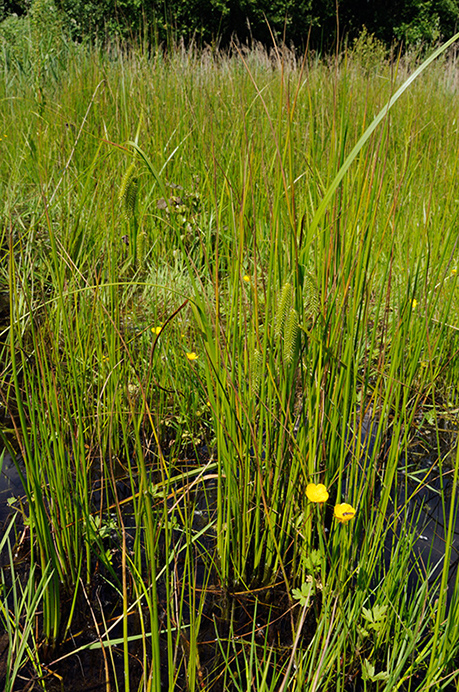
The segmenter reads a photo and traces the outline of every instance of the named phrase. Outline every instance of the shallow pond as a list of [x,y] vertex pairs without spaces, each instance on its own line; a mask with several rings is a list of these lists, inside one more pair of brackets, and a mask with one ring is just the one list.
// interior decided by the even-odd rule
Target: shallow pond
[[[278,654],[278,665],[289,658],[292,645],[292,627],[289,598],[281,582],[276,588],[261,588],[256,592],[230,592],[222,588],[215,576],[209,576],[209,556],[215,549],[215,533],[205,528],[213,521],[216,498],[216,480],[212,479],[195,487],[193,498],[193,531],[203,533],[192,549],[195,568],[195,589],[202,587],[203,604],[199,656],[202,675],[214,679],[212,691],[224,691],[221,686],[222,662],[217,642],[233,640],[232,651],[233,660],[244,655],[244,642],[255,630],[255,636],[275,647]],[[68,692],[106,690],[106,664],[100,649],[81,649],[84,645],[96,641],[93,614],[108,613],[113,620],[122,613],[119,591],[106,576],[103,566],[98,566],[87,594],[91,606],[79,595],[71,634],[54,651],[44,652],[44,662],[50,670],[45,689],[52,691],[64,689]],[[410,474],[399,474],[400,496],[410,498],[406,508],[406,517],[416,533],[412,549],[412,569],[405,586],[410,591],[416,590],[419,578],[424,579],[428,568],[432,584],[441,571],[444,557],[444,545],[451,504],[452,473],[444,473],[442,484],[437,466],[428,459],[417,459]],[[6,454],[0,480],[0,529],[2,533],[12,511],[11,498],[24,498],[24,490],[19,474],[11,458]],[[188,597],[184,599],[182,615],[185,626],[179,638],[178,647],[182,652],[182,665],[178,667],[175,689],[179,692],[186,689],[186,654],[188,643],[185,625],[193,619],[191,589]],[[448,600],[450,599],[456,579],[459,556],[459,521],[456,514],[450,564]],[[113,571],[121,577],[122,567],[122,546],[116,530],[107,533],[106,542],[111,552]],[[399,503],[394,503],[387,513],[389,529],[384,549],[389,557],[392,541],[401,539],[402,523],[393,521]],[[142,675],[142,646],[134,644],[130,647],[132,688]],[[367,421],[362,427],[361,454],[372,454],[377,428]],[[113,685],[113,670],[119,680],[123,677],[123,663],[122,647],[113,647],[113,661],[109,670]],[[164,581],[158,580],[159,621],[165,622],[167,606],[167,593]],[[40,689],[33,668],[27,664],[23,669],[24,689]],[[315,614],[312,608],[303,628],[303,641],[306,645],[315,631]],[[4,675],[7,641],[5,632],[0,633],[0,689]],[[135,526],[129,526],[130,505],[124,505],[126,512],[126,544],[129,551],[134,544]],[[165,636],[160,642],[163,678],[167,680],[167,640]],[[130,486],[127,479],[119,478],[116,491],[129,500]],[[137,614],[129,618],[129,633],[134,636],[141,632]],[[184,561],[179,556],[175,564],[177,581],[183,580],[185,569]],[[18,578],[27,579],[27,555],[17,567]],[[0,557],[7,579],[8,552],[4,550]],[[70,596],[62,605],[64,620],[72,605]],[[21,540],[25,532],[18,516],[16,537]],[[349,692],[361,691],[360,681],[349,682]],[[183,532],[177,528],[174,535],[175,545],[183,542]],[[113,638],[122,637],[122,622],[111,632]],[[96,482],[93,488],[93,500],[97,503],[99,490]],[[167,559],[159,541],[159,561]],[[201,458],[190,462],[190,469],[203,463]],[[78,648],[78,655],[72,654]]]

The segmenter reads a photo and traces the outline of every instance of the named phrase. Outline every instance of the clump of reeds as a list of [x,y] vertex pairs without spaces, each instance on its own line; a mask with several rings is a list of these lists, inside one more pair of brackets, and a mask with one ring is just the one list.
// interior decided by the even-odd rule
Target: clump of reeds
[[[426,580],[433,566],[410,563],[416,527],[409,524],[407,477],[430,479],[412,466],[411,441],[428,425],[435,441],[430,451],[443,482],[459,468],[456,447],[444,453],[439,413],[454,421],[459,376],[455,175],[457,140],[452,62],[447,87],[434,62],[423,74],[381,58],[378,82],[368,76],[362,44],[357,55],[325,61],[280,51],[268,57],[261,51],[203,58],[194,51],[145,56],[83,51],[50,81],[42,78],[44,63],[36,58],[41,110],[28,107],[36,93],[25,79],[13,109],[10,80],[1,83],[0,184],[5,202],[2,279],[10,301],[11,325],[2,332],[2,399],[16,442],[6,430],[4,439],[26,464],[31,579],[37,574],[43,614],[32,629],[39,602],[13,585],[14,616],[2,605],[4,627],[24,632],[21,665],[26,647],[38,671],[41,635],[49,650],[73,636],[75,612],[98,578],[118,595],[114,615],[99,604],[95,619],[107,683],[118,669],[109,644],[123,647],[123,685],[129,690],[132,645],[143,671],[136,685],[173,688],[182,673],[190,689],[211,689],[214,680],[241,691],[255,680],[258,690],[345,690],[345,680],[359,677],[388,691],[406,681],[426,690],[454,681],[457,651],[456,594],[446,609],[447,565],[435,585]],[[378,423],[369,455],[356,440],[368,411]],[[281,603],[289,622],[288,650],[272,638]],[[241,635],[235,617],[238,597],[253,620]],[[416,568],[423,576],[414,595],[404,588],[406,573]],[[213,663],[203,664],[203,640],[216,639]],[[455,506],[447,517],[446,556],[451,554]],[[167,651],[167,672],[161,673],[160,642]],[[112,614],[123,634],[113,635]]]

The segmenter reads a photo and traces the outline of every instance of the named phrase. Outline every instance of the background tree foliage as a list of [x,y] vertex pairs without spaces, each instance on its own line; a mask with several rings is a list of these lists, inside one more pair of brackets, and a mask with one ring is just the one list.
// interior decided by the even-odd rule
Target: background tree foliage
[[[74,38],[103,38],[117,36],[129,37],[143,32],[150,40],[161,42],[182,39],[226,46],[235,35],[241,42],[260,41],[266,44],[272,43],[272,34],[298,46],[304,46],[308,40],[314,48],[329,50],[335,43],[337,35],[353,38],[359,35],[363,27],[377,38],[389,44],[395,41],[411,44],[435,41],[452,35],[459,24],[459,0],[387,0],[383,3],[377,0],[308,0],[53,0],[61,14],[63,23]],[[33,5],[44,0],[0,0],[0,20],[12,14],[25,15]]]

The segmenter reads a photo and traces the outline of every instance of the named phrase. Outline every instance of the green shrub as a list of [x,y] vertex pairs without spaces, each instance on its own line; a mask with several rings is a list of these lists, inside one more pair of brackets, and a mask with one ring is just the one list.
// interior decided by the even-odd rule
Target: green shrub
[[[331,50],[344,35],[356,39],[363,28],[388,45],[395,41],[407,44],[430,43],[451,36],[459,19],[459,0],[405,0],[401,2],[390,0],[386,3],[364,3],[348,0],[339,3],[339,13],[336,17],[336,2],[328,0],[319,3],[309,0],[188,0],[166,0],[162,3],[141,0],[56,0],[56,6],[66,30],[77,40],[85,38],[104,40],[119,37],[133,40],[141,35],[153,44],[164,43],[170,45],[183,39],[187,42],[195,41],[199,44],[228,45],[235,36],[241,43],[259,41],[266,45],[274,40],[302,47],[307,43],[318,50]],[[22,0],[17,3],[4,0],[0,5],[0,18],[15,14],[22,15],[39,3]]]

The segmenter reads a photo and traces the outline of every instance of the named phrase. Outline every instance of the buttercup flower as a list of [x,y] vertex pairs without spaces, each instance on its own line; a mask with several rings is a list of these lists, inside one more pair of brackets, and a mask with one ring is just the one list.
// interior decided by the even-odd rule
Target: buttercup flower
[[415,299],[413,299],[412,302],[412,308],[415,309],[417,307],[418,301]]
[[162,326],[158,326],[156,327],[152,327],[152,330],[153,334],[159,335],[160,334],[162,330]]
[[350,504],[346,503],[342,503],[336,505],[334,509],[334,517],[341,523],[345,523],[352,519],[355,515],[356,511]]
[[323,503],[328,500],[329,494],[324,484],[315,484],[311,483],[307,485],[306,492],[307,498],[312,502],[319,503]]
[[192,352],[188,353],[187,351],[186,356],[189,359],[187,360],[193,361],[197,359],[198,357],[198,355],[194,352]]
[[246,283],[250,283],[250,277],[248,275],[244,275],[243,279]]

